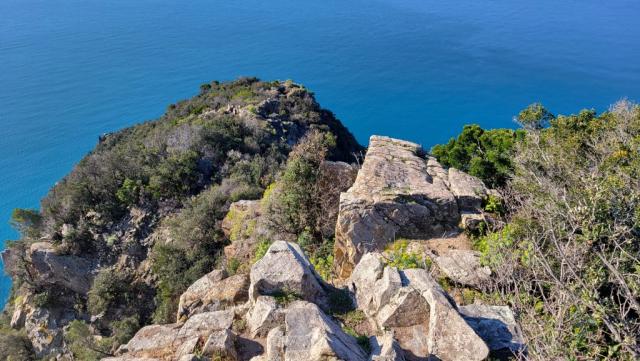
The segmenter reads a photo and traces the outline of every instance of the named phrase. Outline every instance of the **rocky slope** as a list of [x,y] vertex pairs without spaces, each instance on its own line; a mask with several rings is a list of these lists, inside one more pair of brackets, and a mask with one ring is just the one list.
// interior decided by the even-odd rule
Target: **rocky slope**
[[[347,278],[338,283],[345,288],[337,288],[319,276],[298,244],[281,241],[273,242],[262,258],[252,265],[248,275],[227,276],[223,271],[215,270],[196,282],[181,297],[177,324],[145,326],[115,356],[104,360],[117,361],[137,359],[160,360],[193,360],[212,359],[265,361],[375,360],[380,361],[419,360],[483,360],[491,355],[506,358],[525,351],[525,341],[509,306],[474,304],[459,306],[439,284],[429,270],[419,268],[401,269],[390,265],[383,246],[395,240],[391,237],[378,239],[377,248],[362,248]],[[479,201],[489,192],[478,180],[452,169],[444,170],[435,160],[424,155],[417,145],[388,138],[373,137],[364,162],[353,187],[341,195],[339,218],[387,232],[397,232],[406,227],[412,235],[426,241],[438,226],[438,231],[459,232],[458,226],[465,211],[482,214]],[[452,250],[445,255],[427,254],[451,279],[476,284],[490,276],[469,265],[477,262],[472,251]],[[405,212],[408,207],[422,207],[426,209],[407,213],[426,217],[388,219],[374,211],[381,209],[392,215]],[[355,194],[366,199],[362,203],[373,200],[372,211],[355,212],[351,206]],[[352,231],[351,235],[364,239],[371,234]],[[242,201],[231,208],[247,210],[247,204]],[[345,270],[342,259],[336,259],[336,269]],[[382,148],[390,158],[377,158]],[[416,203],[408,203],[405,197],[415,196]],[[387,202],[378,209],[374,201]],[[338,221],[337,230],[345,226]]]
[[[449,283],[476,294],[491,277],[464,234],[495,220],[483,210],[483,202],[496,194],[477,179],[453,168],[446,169],[414,143],[373,135],[361,166],[347,163],[362,148],[330,113],[321,109],[306,90],[294,84],[241,79],[233,84],[209,84],[200,96],[171,108],[161,120],[104,137],[98,147],[60,184],[53,189],[21,240],[2,253],[3,262],[15,281],[14,293],[6,311],[12,328],[20,331],[36,358],[127,360],[234,360],[271,361],[378,360],[482,360],[492,356],[507,358],[527,351],[515,316],[507,306],[472,302],[446,289]],[[317,229],[296,237],[274,226],[272,214],[274,202],[296,202],[299,195],[279,184],[284,163],[303,174],[312,174]],[[292,160],[289,151],[317,131],[332,144],[327,158],[312,169],[298,158]],[[135,150],[134,160],[121,157]]]

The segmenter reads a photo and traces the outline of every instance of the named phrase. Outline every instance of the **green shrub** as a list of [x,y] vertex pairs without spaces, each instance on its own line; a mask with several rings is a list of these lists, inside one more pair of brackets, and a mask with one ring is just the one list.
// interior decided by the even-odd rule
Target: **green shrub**
[[267,252],[272,242],[269,240],[261,240],[257,245],[255,249],[254,254],[252,258],[252,264],[260,260]]
[[407,252],[408,242],[407,240],[400,239],[388,246],[386,251],[388,259],[387,260],[387,265],[389,266],[398,268],[399,270],[415,268],[424,268],[429,269],[431,266],[431,261],[428,257],[423,257],[417,252]]
[[481,179],[491,188],[503,186],[513,173],[512,159],[515,143],[523,136],[524,132],[507,129],[484,130],[477,125],[465,125],[461,134],[456,139],[452,138],[447,144],[434,146],[430,151],[444,167],[453,167],[468,173]]

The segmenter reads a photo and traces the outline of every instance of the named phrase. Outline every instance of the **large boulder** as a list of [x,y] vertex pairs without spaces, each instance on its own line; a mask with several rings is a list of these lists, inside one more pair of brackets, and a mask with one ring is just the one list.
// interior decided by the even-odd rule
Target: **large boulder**
[[488,345],[492,353],[497,354],[504,354],[508,355],[521,353],[526,351],[525,341],[521,330],[515,319],[513,312],[508,306],[495,306],[476,304],[458,307],[460,312],[468,323]]
[[270,330],[284,323],[285,312],[277,303],[274,297],[268,296],[259,296],[246,316],[247,326],[252,337],[262,337],[267,335]]
[[28,254],[28,264],[35,283],[42,286],[53,285],[62,286],[80,294],[86,294],[89,290],[91,286],[93,278],[91,262],[83,258],[71,255],[60,255],[51,243],[47,242],[37,242],[31,245]]
[[408,286],[418,290],[429,304],[429,323],[427,341],[429,353],[444,361],[464,361],[483,360],[489,355],[489,349],[485,343],[467,323],[464,318],[460,315],[454,302],[448,295],[426,271],[421,269],[410,269],[402,271]]
[[299,245],[290,242],[278,241],[272,244],[264,256],[252,266],[250,274],[251,283],[249,292],[251,300],[255,301],[261,295],[275,295],[281,293],[291,293],[303,299],[325,307],[328,303],[327,293],[325,290],[327,286],[317,274]]
[[479,178],[475,177],[454,168],[448,168],[448,176],[449,188],[456,198],[460,211],[475,210],[480,209],[484,198],[489,194],[489,190]]
[[248,300],[249,276],[244,274],[238,274],[228,277],[225,271],[221,270],[215,270],[195,281],[181,296],[179,302],[177,317],[178,322],[183,321],[195,314],[203,312],[221,310],[231,306],[244,303]]
[[[352,187],[340,196],[340,206],[335,233],[335,265],[338,277],[347,278],[363,254],[375,250],[383,250],[387,244],[398,238],[424,239],[450,232],[456,231],[460,220],[459,205],[456,194],[460,195],[462,204],[466,207],[468,190],[465,182],[458,182],[454,193],[450,187],[448,172],[432,157],[426,156],[420,146],[414,143],[378,136],[372,136],[364,162]],[[454,170],[456,182],[460,178]]]
[[[230,335],[226,331],[231,329],[236,314],[233,310],[200,313],[191,317],[183,324],[149,325],[139,330],[129,342],[118,349],[118,356],[125,359],[154,358],[166,360],[178,359],[184,356],[197,352],[199,345],[209,345],[210,350],[217,350],[220,346],[221,342],[225,345],[233,344],[227,339],[222,336],[234,339],[235,335]],[[235,350],[228,349],[228,355],[235,355]],[[212,334],[222,338],[209,340]]]
[[288,307],[285,319],[284,361],[296,361],[300,360],[313,361],[335,360],[354,361],[366,361],[366,356],[354,337],[347,334],[332,320],[321,311],[316,305],[299,300]]

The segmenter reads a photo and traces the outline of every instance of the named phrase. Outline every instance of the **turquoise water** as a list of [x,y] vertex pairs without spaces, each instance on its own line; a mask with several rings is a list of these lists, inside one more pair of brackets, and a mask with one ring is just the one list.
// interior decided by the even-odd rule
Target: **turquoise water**
[[[428,147],[457,133],[465,123],[476,122],[486,127],[513,127],[512,116],[529,103],[540,101],[556,113],[570,113],[587,106],[602,110],[621,97],[640,100],[640,2],[636,0],[487,0],[443,1],[421,0],[235,0],[229,1],[195,0],[1,0],[0,11],[0,240],[17,237],[7,224],[12,207],[37,207],[40,198],[95,144],[99,135],[160,115],[168,104],[195,94],[200,84],[213,79],[226,80],[247,74],[265,79],[293,79],[312,88],[323,106],[332,109],[364,144],[370,134],[383,134],[417,141]],[[4,303],[9,289],[8,279],[2,278],[0,302]]]

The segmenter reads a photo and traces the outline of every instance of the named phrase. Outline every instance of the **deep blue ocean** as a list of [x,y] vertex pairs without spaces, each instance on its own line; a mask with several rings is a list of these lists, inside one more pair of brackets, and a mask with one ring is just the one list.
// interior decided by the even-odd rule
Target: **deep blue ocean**
[[[474,122],[486,127],[514,127],[513,116],[531,102],[542,102],[554,113],[572,113],[584,108],[607,109],[610,104],[623,97],[640,100],[640,0],[475,0],[453,1],[413,0],[230,0],[0,0],[0,241],[18,236],[7,224],[13,207],[38,207],[40,197],[95,145],[99,135],[161,115],[168,104],[196,94],[200,84],[212,80],[228,80],[245,75],[269,79],[292,79],[312,89],[323,106],[334,111],[364,145],[371,134],[382,134],[417,141],[427,148],[458,133],[464,124]],[[11,284],[5,276],[0,285],[0,304],[4,304]]]

